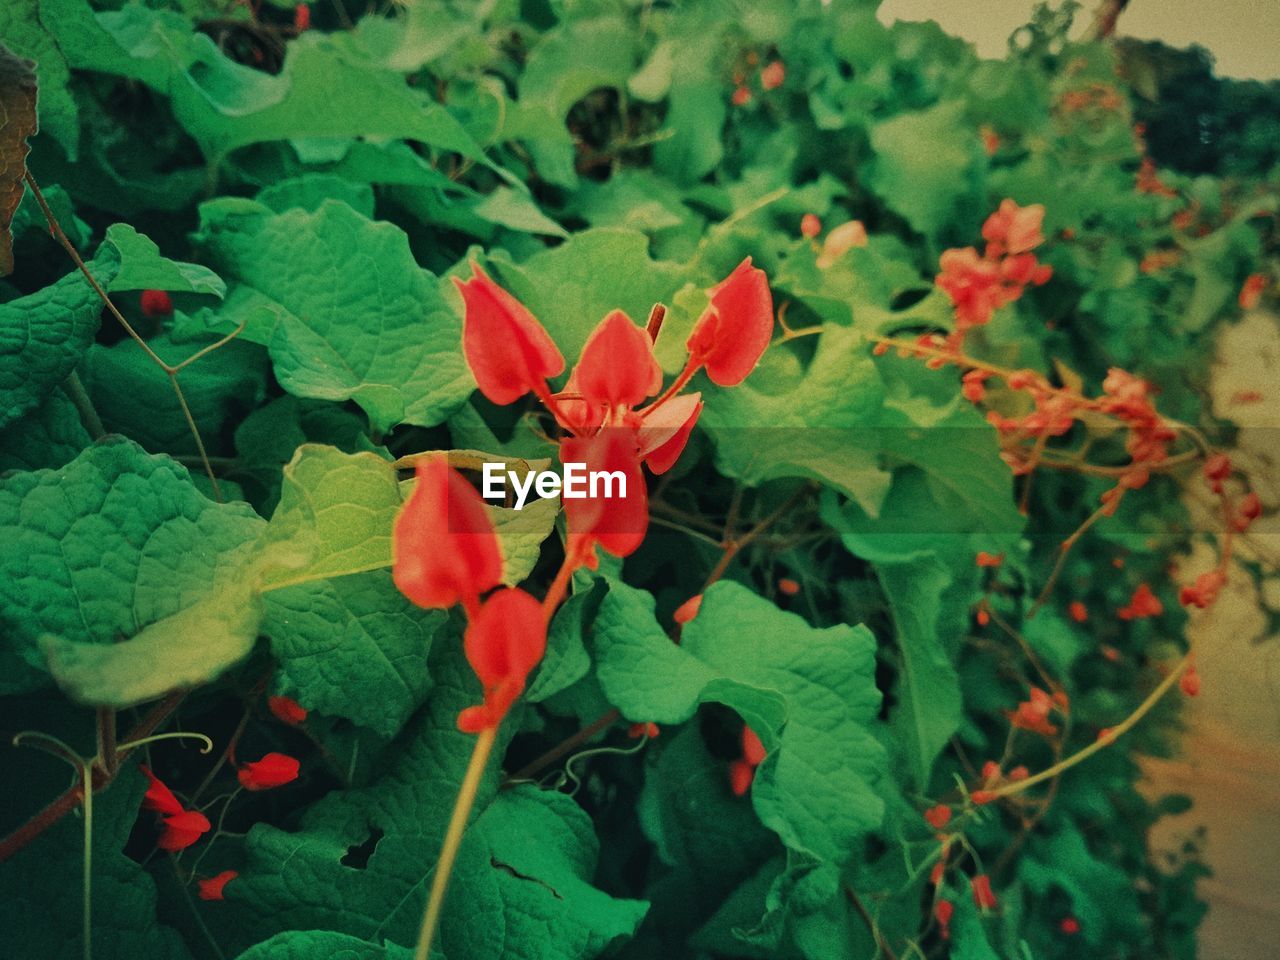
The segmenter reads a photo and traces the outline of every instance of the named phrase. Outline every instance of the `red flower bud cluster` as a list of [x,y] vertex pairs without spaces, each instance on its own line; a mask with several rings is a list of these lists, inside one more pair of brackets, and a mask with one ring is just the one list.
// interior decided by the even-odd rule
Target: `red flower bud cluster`
[[956,332],[950,343],[956,348],[970,328],[987,324],[996,310],[1020,298],[1027,284],[1041,286],[1052,277],[1052,267],[1039,262],[1031,251],[1045,241],[1041,230],[1045,209],[1041,203],[1022,208],[1009,198],[983,224],[982,235],[987,244],[982,256],[974,247],[948,249],[940,256],[940,271],[935,282],[948,296],[955,310]]
[[1120,619],[1125,621],[1149,618],[1154,616],[1158,616],[1164,612],[1163,604],[1154,594],[1147,583],[1142,583],[1136,588],[1127,605],[1117,610],[1117,615]]
[[1066,713],[1067,703],[1065,694],[1057,693],[1052,696],[1042,689],[1032,685],[1029,700],[1020,702],[1016,710],[1008,714],[1011,724],[1015,727],[1050,737],[1057,735],[1060,729],[1049,720],[1050,714],[1055,711]]

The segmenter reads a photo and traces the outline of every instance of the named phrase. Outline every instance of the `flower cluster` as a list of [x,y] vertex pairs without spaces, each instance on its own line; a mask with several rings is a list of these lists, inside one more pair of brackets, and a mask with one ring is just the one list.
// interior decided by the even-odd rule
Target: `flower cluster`
[[493,403],[507,406],[531,393],[547,408],[562,431],[558,451],[562,463],[583,464],[588,472],[620,473],[625,479],[622,496],[565,498],[567,537],[564,565],[542,604],[521,589],[508,587],[483,596],[498,586],[502,575],[501,546],[481,497],[441,454],[418,461],[416,486],[398,515],[393,532],[393,575],[399,590],[419,606],[441,609],[461,605],[469,621],[463,643],[468,660],[484,688],[484,703],[461,712],[458,727],[470,733],[496,728],[524,689],[528,676],[545,652],[547,623],[575,569],[598,566],[597,548],[620,558],[632,554],[644,540],[650,516],[642,464],[658,475],[670,469],[682,452],[702,410],[701,394],[681,392],[700,370],[719,386],[736,386],[752,371],[772,338],[773,298],[764,274],[747,259],[709,292],[709,302],[687,340],[688,361],[666,390],[653,347],[666,309],[656,306],[648,326],[638,326],[621,309],[608,313],[591,333],[561,390],[553,391],[549,381],[565,373],[565,358],[534,314],[473,262],[471,279],[454,281],[464,303],[463,353],[480,392]]
[[1027,285],[1043,285],[1052,277],[1052,267],[1039,262],[1032,251],[1045,241],[1041,231],[1045,210],[1042,204],[1021,207],[1009,198],[983,224],[982,235],[987,245],[981,256],[975,247],[955,248],[944,251],[940,259],[941,270],[935,282],[948,296],[955,310],[956,332],[952,338],[952,346],[958,347],[968,329],[988,323],[996,310],[1020,298]]

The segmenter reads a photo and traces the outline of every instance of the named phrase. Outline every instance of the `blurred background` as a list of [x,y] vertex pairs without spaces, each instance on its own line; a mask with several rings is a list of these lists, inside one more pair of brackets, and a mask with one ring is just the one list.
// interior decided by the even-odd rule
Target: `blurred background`
[[[1173,851],[1195,836],[1213,873],[1198,888],[1211,907],[1201,930],[1201,956],[1208,960],[1238,960],[1265,955],[1264,943],[1280,941],[1280,627],[1280,579],[1274,578],[1259,591],[1247,575],[1235,575],[1219,604],[1193,618],[1189,628],[1198,647],[1202,692],[1185,710],[1186,728],[1180,757],[1143,760],[1149,796],[1180,792],[1193,798],[1190,812],[1162,820],[1153,839],[1156,849]],[[1116,21],[1115,35],[1129,53],[1127,69],[1146,72],[1150,103],[1136,105],[1157,163],[1192,173],[1228,174],[1233,169],[1278,169],[1280,145],[1280,2],[1265,0],[1130,0]],[[1236,460],[1250,464],[1255,487],[1270,506],[1280,500],[1280,317],[1256,311],[1221,335],[1211,389],[1215,414],[1240,424]],[[945,30],[969,38],[982,56],[1001,57],[1012,33],[1031,18],[1036,4],[1030,0],[983,0],[982,4],[941,0],[887,0],[880,9],[881,20],[936,20]],[[1244,548],[1280,560],[1280,534],[1273,525],[1254,536]],[[1213,550],[1204,544],[1202,554],[1186,558],[1187,570],[1202,569],[1212,563]],[[1082,4],[1074,32],[1090,30],[1096,3]]]

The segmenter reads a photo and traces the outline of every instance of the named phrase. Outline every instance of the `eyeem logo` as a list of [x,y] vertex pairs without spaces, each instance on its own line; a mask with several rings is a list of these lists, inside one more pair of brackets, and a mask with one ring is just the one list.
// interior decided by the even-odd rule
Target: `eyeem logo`
[[627,495],[626,475],[621,471],[588,471],[585,463],[572,462],[564,464],[563,476],[552,470],[528,470],[522,479],[516,471],[508,470],[503,463],[485,462],[482,468],[482,495],[487,500],[504,499],[508,481],[517,496],[513,508],[520,511],[526,505],[530,492],[535,491],[540,498],[547,499],[558,495],[566,499],[624,499]]

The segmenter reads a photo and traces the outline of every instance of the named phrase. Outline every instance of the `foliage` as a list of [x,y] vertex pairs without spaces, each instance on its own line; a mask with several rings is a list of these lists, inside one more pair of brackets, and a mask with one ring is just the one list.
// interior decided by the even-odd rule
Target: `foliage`
[[[1213,483],[1230,525],[1253,519],[1240,472],[1201,463],[1231,432],[1202,403],[1215,330],[1235,318],[1245,278],[1272,271],[1278,193],[1265,162],[1194,179],[1153,164],[1134,122],[1141,77],[1120,78],[1112,46],[1066,39],[1071,15],[1042,12],[995,62],[930,23],[880,24],[874,0],[643,3],[558,0],[301,6],[196,0],[16,0],[0,10],[0,117],[1,187],[12,194],[13,272],[0,281],[0,757],[0,942],[11,957],[74,957],[87,916],[93,957],[408,958],[474,741],[456,718],[484,699],[460,611],[424,610],[406,598],[391,532],[416,489],[408,471],[434,451],[465,472],[490,459],[522,472],[547,466],[562,427],[529,397],[498,406],[462,350],[464,277],[485,275],[532,312],[571,364],[610,310],[662,322],[652,351],[668,380],[684,376],[686,343],[744,257],[767,275],[779,324],[763,359],[740,386],[698,372],[689,384],[706,406],[678,463],[648,481],[648,534],[638,549],[585,566],[557,500],[485,508],[499,544],[499,582],[554,598],[545,657],[496,733],[444,906],[435,957],[1051,958],[1194,957],[1199,858],[1157,864],[1145,834],[1174,804],[1143,799],[1132,753],[1172,750],[1178,688],[1194,693],[1183,608],[1211,603],[1216,581],[1173,582],[1169,558],[1199,534],[1177,493]],[[160,853],[142,763],[209,822],[187,849]],[[89,885],[79,897],[83,795],[34,744],[93,769]],[[244,763],[277,752],[302,760],[278,788],[243,792]],[[1013,209],[1035,221],[1036,241],[1022,249],[987,218]],[[994,304],[976,321],[958,299],[983,278]],[[1177,117],[1145,105],[1150,143],[1164,143]],[[31,79],[20,58],[35,61],[39,134],[22,119]],[[1066,397],[1064,429],[1034,419]],[[1220,99],[1203,110],[1232,128]],[[235,873],[204,900],[207,879]]]

